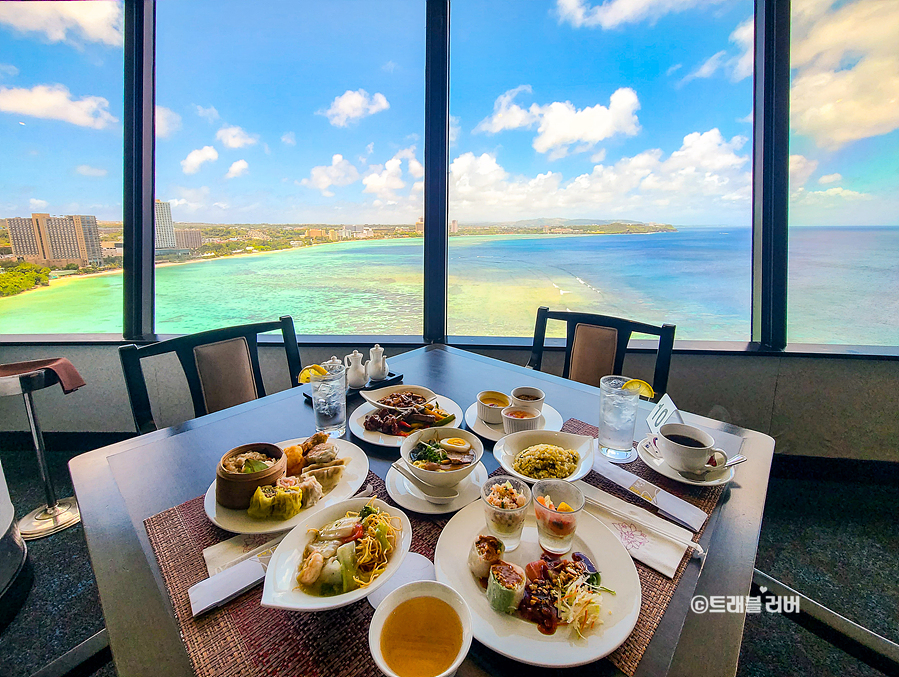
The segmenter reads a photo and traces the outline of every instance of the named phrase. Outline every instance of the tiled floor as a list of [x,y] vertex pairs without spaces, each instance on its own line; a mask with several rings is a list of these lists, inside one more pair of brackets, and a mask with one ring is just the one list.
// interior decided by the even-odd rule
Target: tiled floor
[[[899,639],[899,527],[892,517],[899,502],[899,487],[858,485],[774,478],[770,486],[756,567],[838,612],[895,641]],[[35,575],[34,586],[20,614],[0,636],[0,673],[5,677],[26,677],[104,627],[102,616],[80,526],[29,544]],[[741,677],[779,675],[866,676],[879,674],[780,616],[764,613],[748,616],[738,672]],[[15,508],[22,515],[42,501],[32,454],[0,453]],[[64,454],[51,454],[49,459],[59,495],[72,494]],[[94,675],[112,677],[116,672],[110,663]]]

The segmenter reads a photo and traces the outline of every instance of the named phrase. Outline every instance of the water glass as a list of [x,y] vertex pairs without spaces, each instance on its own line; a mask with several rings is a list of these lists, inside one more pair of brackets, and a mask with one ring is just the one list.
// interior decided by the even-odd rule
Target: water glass
[[328,373],[326,375],[314,374],[310,375],[311,392],[317,432],[324,432],[333,437],[339,437],[345,433],[347,413],[346,402],[346,367],[341,363],[327,362],[322,365]]
[[[484,502],[486,521],[488,532],[503,543],[507,552],[515,550],[519,545],[528,507],[531,501],[531,491],[527,484],[513,477],[500,475],[489,479],[482,486],[482,498]],[[499,496],[506,507],[493,504],[499,502]],[[494,486],[500,487],[497,491],[493,491]],[[509,487],[504,486],[508,481]]]
[[621,376],[613,375],[604,377],[600,380],[600,421],[598,439],[600,453],[612,460],[626,460],[633,452],[633,444],[639,397],[639,389],[625,389],[621,386],[631,379]]
[[581,491],[574,484],[561,480],[540,480],[533,486],[533,492],[539,544],[547,552],[555,554],[564,554],[569,550],[576,531],[579,515],[584,506],[585,500]]

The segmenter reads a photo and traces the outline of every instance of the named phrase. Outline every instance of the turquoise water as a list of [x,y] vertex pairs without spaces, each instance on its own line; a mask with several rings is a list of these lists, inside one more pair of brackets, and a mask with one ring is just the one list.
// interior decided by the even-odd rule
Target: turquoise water
[[[679,339],[748,340],[750,331],[751,235],[749,228],[681,228],[678,232],[643,235],[579,236],[475,236],[450,239],[449,298],[449,333],[456,335],[531,336],[537,305],[607,313],[655,323],[675,322]],[[422,334],[422,239],[338,243],[287,251],[157,268],[157,332],[184,333],[292,314],[300,334]],[[895,265],[899,251],[899,228],[803,228],[790,231],[790,341],[800,342],[899,345],[899,273]],[[51,287],[0,300],[0,333],[121,333],[122,276],[117,274],[53,282]]]

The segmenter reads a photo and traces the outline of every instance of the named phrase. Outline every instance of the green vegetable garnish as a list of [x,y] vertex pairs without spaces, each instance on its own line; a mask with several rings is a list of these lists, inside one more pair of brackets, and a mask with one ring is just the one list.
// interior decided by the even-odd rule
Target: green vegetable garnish
[[266,470],[269,466],[265,462],[258,460],[253,459],[249,459],[244,462],[242,473],[251,473],[259,471]]
[[378,509],[368,505],[364,506],[359,514],[359,519],[361,520],[367,517],[378,513]]
[[447,424],[455,420],[455,415],[451,414],[437,421],[432,425],[437,426],[442,426]]

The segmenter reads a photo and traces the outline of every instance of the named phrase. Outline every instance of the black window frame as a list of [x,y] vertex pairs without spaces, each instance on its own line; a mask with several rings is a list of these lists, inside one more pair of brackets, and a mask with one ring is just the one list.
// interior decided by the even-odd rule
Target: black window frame
[[[676,352],[705,353],[799,354],[838,357],[872,357],[890,359],[899,357],[899,346],[858,346],[787,344],[790,46],[791,0],[755,0],[755,63],[753,81],[752,269],[750,334],[747,342],[676,341]],[[156,341],[155,322],[154,214],[155,184],[155,66],[156,0],[124,0],[124,254],[123,341]],[[447,343],[461,347],[522,349],[530,338],[447,336],[449,152],[450,24],[451,0],[426,0],[425,140],[423,336],[380,337],[380,343],[410,346],[432,343]],[[74,334],[53,336],[3,335],[2,343],[94,343],[119,341],[118,335]],[[300,343],[322,344],[327,338],[336,344],[352,345],[365,342],[370,336],[302,336]],[[638,350],[645,346],[638,340],[631,343]]]

